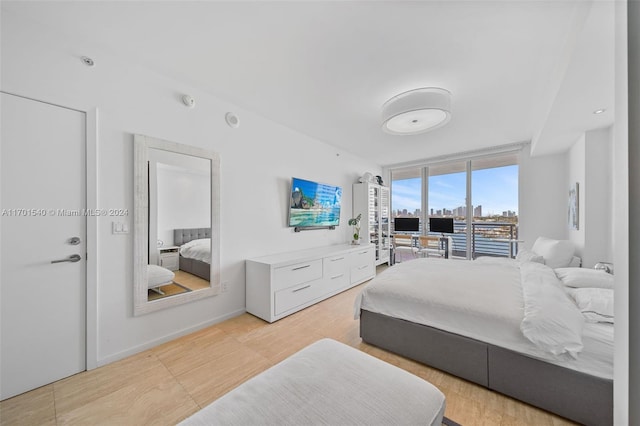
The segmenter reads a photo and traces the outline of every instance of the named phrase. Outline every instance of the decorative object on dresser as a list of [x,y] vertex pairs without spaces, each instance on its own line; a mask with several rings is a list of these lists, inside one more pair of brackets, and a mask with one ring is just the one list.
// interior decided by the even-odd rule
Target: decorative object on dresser
[[349,219],[348,223],[350,226],[354,226],[354,231],[352,244],[357,245],[361,244],[359,238],[360,234],[360,228],[361,230],[360,223],[362,215],[363,214],[358,214],[358,216],[354,218]]
[[344,244],[265,256],[246,260],[246,308],[248,312],[269,322],[273,322],[363,282],[374,277],[376,273],[374,262],[375,250],[373,245],[359,246],[355,247],[349,244]]
[[364,231],[359,234],[361,244],[374,244],[376,253],[375,252],[376,265],[390,262],[390,205],[389,188],[367,181],[353,184],[353,216],[362,215],[361,224]]

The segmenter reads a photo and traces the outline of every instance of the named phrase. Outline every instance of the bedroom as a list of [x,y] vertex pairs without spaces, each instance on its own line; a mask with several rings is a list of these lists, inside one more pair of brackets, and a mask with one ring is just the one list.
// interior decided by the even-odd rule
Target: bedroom
[[[111,218],[100,218],[93,223],[96,237],[93,249],[99,265],[89,277],[89,312],[95,312],[88,320],[87,368],[105,365],[203,327],[243,313],[245,308],[245,259],[269,253],[334,244],[346,241],[350,232],[346,225],[334,230],[295,234],[285,226],[287,187],[292,176],[307,177],[348,187],[365,171],[382,173],[381,164],[390,164],[395,139],[387,139],[382,148],[365,148],[353,151],[324,144],[324,138],[298,131],[239,101],[224,91],[226,85],[206,87],[180,73],[180,68],[190,69],[192,61],[175,62],[175,68],[162,73],[137,54],[153,59],[174,36],[177,41],[188,20],[182,17],[184,25],[168,25],[173,22],[156,4],[153,14],[170,29],[159,46],[143,38],[129,41],[126,29],[151,22],[144,12],[133,8],[127,13],[111,10],[106,3],[97,13],[86,7],[52,3],[41,8],[24,3],[2,2],[2,90],[90,112],[96,110],[96,137],[94,205],[112,208],[133,208],[133,134],[143,134],[219,151],[221,159],[222,282],[228,286],[228,293],[135,318],[132,311],[133,234],[111,234]],[[565,232],[566,157],[562,154],[531,157],[529,173],[521,172],[522,189],[530,208],[521,207],[521,226],[529,241],[542,234],[562,236]],[[220,82],[228,81],[228,87],[253,79],[249,68],[261,69],[266,63],[286,64],[286,52],[279,50],[271,56],[253,48],[250,55],[229,48],[227,60],[252,65],[217,77]],[[306,78],[283,87],[247,86],[267,101],[264,112],[279,99],[290,99],[297,94],[308,97],[307,103],[326,100]],[[343,63],[362,41],[358,39],[327,66],[321,56],[308,55],[306,67],[266,69],[260,77],[295,74],[298,78],[312,71],[338,72]],[[343,100],[356,117],[363,112],[348,99],[366,99],[371,134],[378,137],[380,105],[394,92],[369,96],[380,83],[376,81],[361,81],[359,93]],[[222,14],[217,21],[221,39],[235,37],[250,47],[256,41],[249,27],[260,27],[257,17],[225,24]],[[431,144],[423,158],[446,154],[449,148],[444,144]],[[240,125],[236,130],[224,123],[224,115],[230,111],[240,116]],[[615,215],[625,208],[627,197],[612,197]],[[238,196],[248,190],[253,195],[250,206],[238,205]],[[196,99],[195,108],[186,108],[179,97],[188,93]],[[83,54],[94,58],[96,67],[85,67],[79,59]],[[374,161],[365,156],[369,152],[389,157],[389,162]],[[304,43],[318,43],[322,30],[308,35]],[[99,22],[122,27],[122,31],[106,32]],[[320,126],[328,130],[341,122],[338,116]],[[294,26],[298,30],[312,19],[306,15]],[[614,180],[622,179],[623,168],[614,167]],[[272,47],[285,41],[284,29]],[[345,214],[350,211],[350,197],[346,197]],[[296,47],[296,53],[305,52],[304,44]],[[472,55],[473,49],[463,48],[464,55]],[[498,116],[486,120],[494,127]],[[490,63],[504,61],[499,57],[491,57]],[[278,23],[278,14],[272,11],[273,20]],[[503,92],[492,89],[486,96]],[[363,80],[361,73],[352,80]],[[546,194],[543,189],[558,189]],[[626,241],[626,230],[620,241]],[[473,147],[460,147],[461,152]],[[133,228],[131,216],[127,223]]]

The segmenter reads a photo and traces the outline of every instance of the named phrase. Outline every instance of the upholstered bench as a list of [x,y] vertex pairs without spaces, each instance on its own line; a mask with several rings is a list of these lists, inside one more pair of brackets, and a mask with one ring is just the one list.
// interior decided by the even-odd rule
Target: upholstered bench
[[169,270],[158,265],[153,265],[149,264],[151,265],[147,265],[148,277],[148,288],[151,289],[157,290],[158,287],[172,283],[175,277],[175,273]]
[[441,425],[445,407],[445,397],[438,389],[426,381],[401,369],[348,346],[330,339],[323,339],[305,348],[236,388],[185,420],[179,425],[353,425],[357,424],[368,425]]

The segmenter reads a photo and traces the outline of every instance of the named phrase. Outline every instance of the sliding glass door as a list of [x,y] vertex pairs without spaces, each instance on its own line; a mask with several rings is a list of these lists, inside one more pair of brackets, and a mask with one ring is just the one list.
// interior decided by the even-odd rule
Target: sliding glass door
[[416,217],[420,219],[419,234],[444,235],[429,228],[429,218],[445,218],[452,219],[454,223],[454,233],[445,235],[450,237],[451,253],[454,257],[471,259],[483,256],[498,256],[503,257],[516,256],[518,241],[518,152],[504,154],[486,156],[447,162],[441,162],[391,171],[391,193],[392,225],[394,217]]

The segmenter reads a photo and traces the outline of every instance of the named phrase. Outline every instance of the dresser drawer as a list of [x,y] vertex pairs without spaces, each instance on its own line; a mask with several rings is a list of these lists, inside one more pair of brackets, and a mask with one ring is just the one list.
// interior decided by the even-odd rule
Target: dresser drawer
[[342,289],[348,286],[350,282],[350,267],[349,254],[345,252],[345,254],[329,257],[323,259],[325,287],[325,294],[340,289]]
[[276,292],[274,296],[274,314],[279,315],[289,310],[304,304],[325,294],[323,282],[322,280],[308,282]]
[[375,276],[375,248],[367,248],[369,249],[360,250],[351,254],[351,283],[358,283]]
[[278,290],[283,289],[318,279],[322,277],[322,259],[301,263],[275,269],[274,273],[273,290]]
[[373,264],[362,265],[358,267],[353,267],[351,270],[351,283],[358,283],[363,281],[367,279],[373,278],[375,275],[375,268]]
[[372,247],[370,247],[365,249],[359,250],[351,253],[350,257],[350,261],[351,267],[358,267],[370,262],[375,262],[375,249]]

